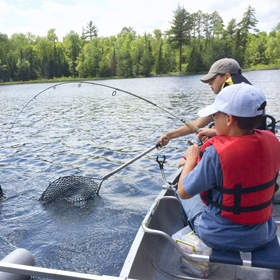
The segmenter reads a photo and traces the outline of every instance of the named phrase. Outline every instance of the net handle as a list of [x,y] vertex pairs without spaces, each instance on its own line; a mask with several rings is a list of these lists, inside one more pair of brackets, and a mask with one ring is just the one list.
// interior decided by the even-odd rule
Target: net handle
[[101,182],[100,182],[96,193],[98,196],[99,192],[99,191],[104,180],[108,179],[110,177],[122,169],[134,162],[138,159],[142,157],[156,148],[159,148],[160,146],[159,142],[158,144],[157,144],[146,150],[132,159],[122,165],[109,173],[102,177]]

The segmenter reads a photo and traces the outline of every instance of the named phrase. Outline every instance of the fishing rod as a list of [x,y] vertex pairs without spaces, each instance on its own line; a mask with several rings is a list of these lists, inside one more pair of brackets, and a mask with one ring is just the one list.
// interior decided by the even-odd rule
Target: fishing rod
[[94,82],[86,81],[80,81],[78,82],[72,81],[68,82],[62,82],[51,86],[43,90],[32,97],[22,108],[18,114],[13,122],[8,134],[7,139],[8,140],[10,133],[14,126],[20,115],[28,105],[40,95],[45,92],[52,88],[55,89],[59,86],[66,85],[64,84],[78,83],[78,87],[81,87],[82,84],[87,84],[99,86],[111,89],[113,89],[112,96],[114,96],[118,93],[116,92],[119,91],[135,97],[144,101],[156,107],[161,110],[177,119],[190,128],[193,132],[198,133],[199,129],[195,126],[189,122],[188,122],[172,113],[166,109],[149,100],[145,98],[128,91],[115,87],[107,85]]
[[[87,197],[93,194],[98,195],[102,184],[104,180],[108,178],[120,170],[132,163],[144,155],[155,149],[161,147],[157,143],[156,145],[146,151],[145,151],[128,162],[119,167],[101,178],[94,177],[90,177],[86,178],[82,176],[67,176],[61,177],[50,183],[48,188],[42,195],[47,198],[41,199],[47,201],[51,199],[56,199],[56,195],[59,194],[65,195],[64,190],[66,189],[68,194],[74,193],[74,199],[82,200]],[[86,81],[79,82],[64,82],[53,85],[41,91],[35,95],[25,104],[17,115],[13,123],[10,131],[7,138],[9,137],[9,134],[20,115],[29,104],[41,94],[52,88],[55,89],[59,86],[72,83],[78,83],[78,87],[81,87],[82,84],[86,84],[99,86],[111,89],[113,90],[112,97],[116,95],[118,91],[122,92],[142,100],[156,107],[170,115],[179,120],[189,127],[193,132],[197,132],[198,128],[178,117],[174,114],[151,101],[145,98],[125,90],[120,89],[115,87],[98,83]],[[78,187],[78,189],[83,188],[83,194],[79,195],[74,192]],[[100,183],[97,185],[93,180],[100,180]]]

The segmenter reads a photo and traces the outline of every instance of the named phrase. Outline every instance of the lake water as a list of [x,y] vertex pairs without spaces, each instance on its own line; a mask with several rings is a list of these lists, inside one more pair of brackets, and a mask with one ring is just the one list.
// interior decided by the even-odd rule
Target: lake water
[[[151,152],[103,182],[99,196],[89,201],[85,207],[78,207],[68,203],[57,202],[45,206],[38,200],[49,183],[61,176],[74,175],[102,177],[113,170],[154,145],[156,141],[163,133],[181,126],[181,122],[149,103],[119,91],[113,96],[112,89],[87,84],[69,83],[51,88],[41,94],[24,109],[12,128],[12,124],[22,108],[34,95],[56,84],[0,85],[1,131],[0,165],[1,177],[0,182],[4,192],[4,197],[0,202],[0,259],[16,248],[25,248],[34,255],[37,266],[102,275],[119,275],[124,261],[139,226],[147,211],[161,189],[162,180],[156,157],[166,155],[165,171],[167,176],[172,174],[187,147],[186,139],[193,136],[172,140],[166,147]],[[183,77],[166,77],[99,81],[95,82],[122,89],[143,97],[170,111],[175,115],[188,121],[196,120],[196,112],[201,108],[212,103],[215,97],[208,85],[199,81],[200,75]],[[265,92],[268,101],[267,112],[280,121],[280,100],[279,96],[280,80],[280,70],[269,70],[243,73],[245,77]]]

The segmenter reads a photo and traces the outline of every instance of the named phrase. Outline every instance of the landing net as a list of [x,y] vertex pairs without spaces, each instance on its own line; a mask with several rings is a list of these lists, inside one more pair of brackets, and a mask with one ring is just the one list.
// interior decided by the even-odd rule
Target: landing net
[[83,203],[81,202],[86,202],[90,199],[92,199],[97,192],[98,188],[98,185],[93,178],[89,177],[79,176],[63,176],[65,177],[60,177],[54,181],[49,184],[49,185],[40,197],[40,201],[45,204],[53,202],[58,200],[62,200],[76,204]]

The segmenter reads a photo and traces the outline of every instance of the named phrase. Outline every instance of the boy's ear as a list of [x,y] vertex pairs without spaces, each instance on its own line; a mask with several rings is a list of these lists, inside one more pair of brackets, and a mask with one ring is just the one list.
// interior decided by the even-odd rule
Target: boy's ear
[[235,124],[236,122],[236,121],[232,115],[227,115],[229,114],[226,115],[227,119],[227,126],[231,126]]

